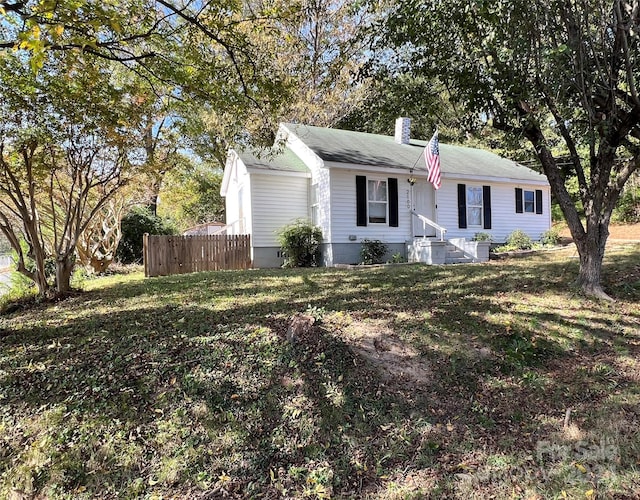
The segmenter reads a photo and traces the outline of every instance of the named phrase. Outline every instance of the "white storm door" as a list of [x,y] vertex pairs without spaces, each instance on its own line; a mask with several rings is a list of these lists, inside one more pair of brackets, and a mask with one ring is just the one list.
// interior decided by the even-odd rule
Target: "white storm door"
[[[434,217],[434,191],[432,187],[424,182],[418,181],[413,187],[413,207],[414,211],[421,215],[422,215],[435,222]],[[436,235],[436,230],[432,227],[428,225],[423,229],[423,222],[418,218],[412,215],[413,225],[413,232],[414,236],[426,236],[428,237]]]

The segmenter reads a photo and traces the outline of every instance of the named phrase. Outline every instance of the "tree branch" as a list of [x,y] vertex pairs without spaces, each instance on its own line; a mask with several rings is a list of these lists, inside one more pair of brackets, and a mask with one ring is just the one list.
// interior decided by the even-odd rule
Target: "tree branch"
[[635,106],[640,106],[640,99],[637,92],[635,82],[635,77],[632,63],[630,57],[627,35],[629,28],[625,25],[620,7],[620,0],[614,0],[614,10],[616,21],[616,32],[620,39],[620,42],[625,65],[627,81],[631,95]]
[[244,95],[254,103],[258,107],[260,107],[258,103],[250,94],[246,81],[235,52],[232,48],[231,45],[217,35],[206,26],[195,16],[191,16],[186,13],[186,7],[182,9],[178,9],[171,3],[164,0],[156,0],[162,5],[177,15],[181,18],[197,28],[204,34],[211,39],[222,46],[229,57],[242,86]]

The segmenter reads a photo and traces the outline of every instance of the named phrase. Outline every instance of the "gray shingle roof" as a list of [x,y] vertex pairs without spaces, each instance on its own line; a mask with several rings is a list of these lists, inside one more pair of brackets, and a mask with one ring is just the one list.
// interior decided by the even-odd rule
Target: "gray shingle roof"
[[261,153],[244,150],[238,152],[238,154],[245,165],[249,168],[262,169],[274,171],[301,172],[309,172],[309,170],[301,159],[287,147],[282,150],[272,148],[272,149],[259,152]]
[[[410,144],[404,145],[396,143],[393,137],[359,132],[294,124],[284,124],[284,126],[298,137],[328,165],[342,163],[380,167],[422,170],[426,169],[423,151],[428,141],[412,140]],[[484,150],[440,143],[441,170],[446,177],[455,177],[456,174],[488,177],[505,178],[546,182],[545,176],[513,161]]]

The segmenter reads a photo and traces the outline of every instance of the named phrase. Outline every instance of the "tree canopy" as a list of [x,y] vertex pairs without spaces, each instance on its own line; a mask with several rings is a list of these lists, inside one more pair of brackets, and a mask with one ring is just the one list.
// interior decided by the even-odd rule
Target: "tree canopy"
[[288,94],[286,82],[273,63],[273,58],[258,42],[278,38],[277,21],[291,12],[266,5],[252,5],[247,2],[198,2],[179,0],[127,0],[120,2],[101,2],[90,0],[22,1],[0,2],[0,14],[3,18],[0,28],[0,48],[22,51],[28,55],[32,69],[42,68],[50,52],[76,52],[86,57],[112,61],[147,82],[153,92],[160,96],[169,96],[185,105],[172,111],[185,118],[197,108],[194,103],[203,104],[224,114],[225,124],[218,130],[234,138],[249,131],[255,140],[268,136],[276,112]]
[[[611,215],[626,182],[640,164],[640,99],[637,88],[640,20],[637,3],[618,0],[596,0],[508,1],[504,0],[452,1],[425,0],[417,3],[401,0],[392,5],[384,21],[385,35],[382,39],[380,65],[436,79],[448,90],[450,99],[468,112],[469,119],[481,118],[513,139],[526,138],[531,144],[569,225],[580,256],[578,283],[587,294],[605,298],[601,285],[601,268]],[[576,177],[585,217],[583,221],[564,184],[571,177]],[[560,162],[560,156],[571,160]]]
[[184,231],[195,226],[212,222],[223,222],[225,210],[224,200],[220,194],[220,187],[222,179],[222,174],[220,170],[212,168],[206,164],[185,161],[166,175],[160,194],[160,203],[158,207],[158,214],[169,218],[175,222],[180,230]]
[[[120,177],[133,154],[140,155],[138,179],[148,185],[152,209],[166,173],[181,162],[182,147],[210,162],[224,163],[227,148],[235,143],[272,144],[277,121],[282,118],[327,126],[350,111],[359,98],[350,85],[361,61],[362,32],[370,11],[362,5],[339,0],[264,2],[260,0],[201,2],[189,0],[127,0],[120,2],[99,2],[92,0],[4,0],[0,2],[0,51],[4,105],[2,170],[7,176],[3,225],[17,249],[22,236],[29,242],[28,256],[38,255],[35,269],[43,269],[45,256],[56,253],[58,261],[69,264],[80,232],[91,224],[81,217],[99,214],[110,195],[108,189],[96,199],[95,185],[79,199],[70,202],[77,175],[101,175],[113,167]],[[82,212],[63,251],[54,251],[59,215]],[[96,166],[95,160],[112,151],[110,141],[127,130],[131,141],[120,148],[120,160],[112,158],[107,166]],[[49,229],[43,230],[40,205],[48,192]],[[19,211],[9,195],[11,191],[26,193]],[[27,184],[13,181],[10,175],[27,172]],[[34,228],[30,236],[19,227],[25,220]],[[195,212],[188,216],[197,221],[213,214]],[[82,143],[76,156],[70,155],[69,144]],[[42,124],[59,122],[69,126],[53,129]],[[90,156],[69,171],[70,160],[84,158]],[[23,139],[37,129],[39,134],[31,143]],[[42,277],[34,275],[43,291],[47,285]],[[20,77],[14,81],[12,65],[19,70]],[[20,269],[28,273],[26,254]],[[199,189],[212,181],[202,177]],[[27,185],[39,187],[31,193]],[[54,243],[44,241],[52,234]],[[13,118],[29,115],[26,120]]]
[[43,295],[50,290],[45,262],[53,258],[56,268],[56,290],[61,293],[68,290],[78,240],[92,219],[112,196],[137,175],[145,164],[145,156],[142,144],[142,119],[146,113],[145,90],[137,79],[126,78],[114,71],[112,62],[104,60],[88,60],[71,52],[61,58],[50,56],[38,73],[33,72],[21,57],[0,57],[0,229],[18,255],[18,270],[34,281]]

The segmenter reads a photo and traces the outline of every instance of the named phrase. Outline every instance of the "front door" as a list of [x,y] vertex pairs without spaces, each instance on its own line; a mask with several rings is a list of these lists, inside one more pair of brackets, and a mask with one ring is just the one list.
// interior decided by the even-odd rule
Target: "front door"
[[[435,222],[434,197],[434,191],[432,187],[424,181],[418,181],[413,187],[413,210],[419,214],[422,215]],[[432,227],[428,225],[424,228],[421,220],[414,216],[412,216],[413,224],[413,232],[414,236],[436,236],[436,230]]]

